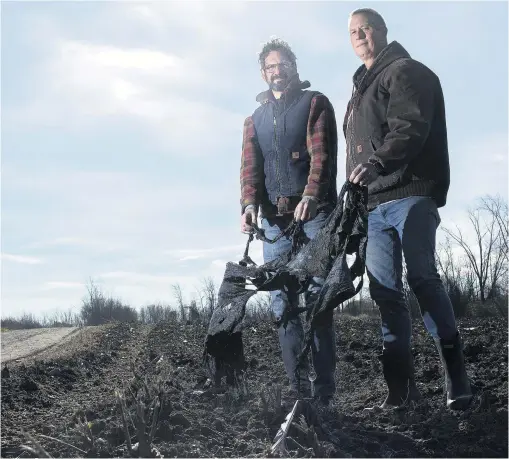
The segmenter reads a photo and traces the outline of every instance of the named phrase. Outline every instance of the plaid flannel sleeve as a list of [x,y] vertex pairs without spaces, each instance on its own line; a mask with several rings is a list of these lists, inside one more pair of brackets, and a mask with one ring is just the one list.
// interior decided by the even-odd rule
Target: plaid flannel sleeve
[[247,117],[244,123],[240,174],[241,196],[241,212],[243,213],[246,207],[249,205],[259,206],[258,197],[260,193],[260,187],[262,183],[262,177],[260,172],[262,169],[262,162],[260,149],[256,138],[256,134],[252,117]]
[[330,181],[337,178],[332,176],[333,166],[337,161],[337,128],[334,110],[328,98],[322,94],[318,94],[312,99],[307,129],[307,148],[311,158],[310,163],[310,170],[307,184],[304,191],[303,196],[308,196],[316,199],[320,201],[326,196]]

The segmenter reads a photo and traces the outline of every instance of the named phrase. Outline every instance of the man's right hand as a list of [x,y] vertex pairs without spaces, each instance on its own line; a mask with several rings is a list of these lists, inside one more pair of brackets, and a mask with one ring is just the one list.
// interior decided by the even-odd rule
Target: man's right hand
[[257,213],[253,205],[246,206],[246,208],[241,218],[241,232],[248,234],[253,232],[252,225],[257,223]]

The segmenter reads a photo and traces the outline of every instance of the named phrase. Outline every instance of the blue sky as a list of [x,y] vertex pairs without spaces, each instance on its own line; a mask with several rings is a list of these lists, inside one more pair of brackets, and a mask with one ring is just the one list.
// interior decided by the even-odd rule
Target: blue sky
[[[480,195],[497,193],[508,199],[508,11],[507,2],[150,2],[20,2],[1,3],[2,216],[2,316],[24,312],[45,313],[79,307],[90,277],[107,292],[137,307],[155,302],[171,302],[171,283],[180,282],[189,300],[203,277],[211,276],[220,282],[226,261],[239,260],[247,237],[239,232],[239,169],[243,119],[256,108],[255,95],[265,88],[257,67],[257,51],[274,34],[288,41],[297,55],[299,74],[332,100],[340,126],[351,90],[351,76],[360,64],[350,47],[346,24],[349,12],[358,7],[372,6],[386,18],[390,40],[396,40],[439,75],[445,94],[452,176],[448,205],[441,211],[443,226],[466,223],[465,209]],[[338,185],[344,181],[344,138],[340,137]],[[261,263],[261,242],[254,243],[254,258]]]

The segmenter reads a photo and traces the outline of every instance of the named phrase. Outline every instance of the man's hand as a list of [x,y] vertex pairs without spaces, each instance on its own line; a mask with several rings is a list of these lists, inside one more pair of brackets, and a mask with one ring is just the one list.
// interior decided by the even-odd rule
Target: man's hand
[[317,212],[317,200],[309,196],[304,196],[295,209],[294,214],[294,219],[297,221],[302,221],[304,222],[312,219],[316,216]]
[[370,163],[364,163],[358,165],[352,172],[349,178],[349,181],[355,184],[358,184],[362,186],[367,186],[377,179],[379,175],[374,165]]
[[241,218],[241,232],[248,234],[253,232],[252,225],[257,223],[257,212],[254,205],[248,205],[245,210]]

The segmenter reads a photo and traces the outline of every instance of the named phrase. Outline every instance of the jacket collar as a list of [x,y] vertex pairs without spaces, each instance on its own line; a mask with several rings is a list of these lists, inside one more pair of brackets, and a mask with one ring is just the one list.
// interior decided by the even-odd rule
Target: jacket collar
[[386,67],[396,60],[402,58],[410,58],[410,54],[406,51],[404,47],[396,41],[392,41],[379,53],[370,69],[366,69],[364,64],[360,66],[354,74],[353,81],[355,87],[360,93],[364,88],[368,87],[378,74],[383,71]]
[[[311,86],[310,82],[307,80],[301,82],[299,76],[297,73],[292,79],[287,87],[283,92],[281,97],[286,99],[290,96],[296,91],[308,88]],[[255,100],[261,104],[273,101],[276,101],[272,92],[273,91],[269,89],[258,94]]]

